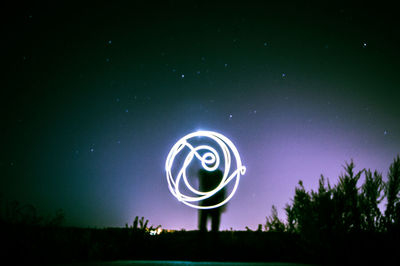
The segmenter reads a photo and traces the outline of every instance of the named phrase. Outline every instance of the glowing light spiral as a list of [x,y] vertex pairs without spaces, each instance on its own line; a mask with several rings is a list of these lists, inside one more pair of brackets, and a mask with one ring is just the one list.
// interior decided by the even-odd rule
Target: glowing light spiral
[[[171,149],[167,157],[165,167],[167,179],[170,192],[180,201],[188,206],[199,209],[210,209],[220,207],[229,201],[235,193],[239,184],[240,176],[245,174],[246,168],[242,163],[238,152],[235,146],[228,138],[221,134],[210,131],[198,131],[189,134],[180,139]],[[200,191],[194,188],[189,184],[187,176],[187,168],[193,159],[196,158],[200,161],[203,168],[208,171],[213,171],[219,168],[221,160],[217,150],[208,145],[199,145],[195,147],[189,142],[191,139],[200,137],[211,139],[217,143],[222,151],[223,156],[223,160],[225,164],[223,176],[218,186],[209,191]],[[198,202],[210,198],[230,183],[235,178],[235,184],[230,194],[224,200],[217,204],[210,206],[200,206],[193,203]],[[175,157],[186,147],[190,150],[183,163],[183,165],[175,178],[172,173],[171,170],[174,164]],[[197,196],[184,195],[179,189],[179,185],[182,179],[186,187]],[[231,154],[232,152],[236,165],[236,169],[233,171],[230,170],[232,161]],[[204,149],[206,152],[200,155],[199,151],[203,151]]]

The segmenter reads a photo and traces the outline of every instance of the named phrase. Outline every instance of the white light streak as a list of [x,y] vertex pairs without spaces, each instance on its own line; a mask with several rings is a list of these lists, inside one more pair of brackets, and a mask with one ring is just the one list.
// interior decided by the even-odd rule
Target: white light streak
[[[232,198],[236,191],[240,180],[240,176],[245,174],[246,168],[242,163],[238,152],[234,144],[227,138],[223,135],[212,131],[198,131],[189,134],[180,139],[171,149],[167,157],[165,167],[167,179],[170,192],[180,201],[188,206],[199,209],[210,209],[219,207],[227,203]],[[190,140],[198,137],[210,139],[217,143],[222,152],[224,165],[224,170],[222,179],[217,187],[210,191],[200,191],[194,188],[189,184],[187,174],[187,168],[195,157],[200,161],[203,168],[208,171],[215,171],[220,165],[221,159],[216,149],[208,145],[199,145],[195,147],[190,144]],[[201,206],[193,203],[195,202],[199,202],[211,197],[226,186],[235,178],[235,184],[230,194],[224,200],[217,204],[210,206]],[[184,160],[183,165],[175,178],[171,171],[175,158],[186,146],[190,151]],[[182,194],[179,189],[179,185],[182,180],[188,189],[196,195],[195,197]],[[235,171],[231,170],[231,161],[232,163],[231,153],[233,154],[236,166]],[[199,151],[207,151],[201,155],[200,155]]]

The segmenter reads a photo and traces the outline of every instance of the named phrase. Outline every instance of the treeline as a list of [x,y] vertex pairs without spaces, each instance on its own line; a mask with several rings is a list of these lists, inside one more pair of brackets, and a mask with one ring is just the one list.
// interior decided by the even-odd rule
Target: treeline
[[217,234],[203,234],[197,231],[157,231],[160,227],[148,226],[149,222],[142,217],[136,217],[132,223],[120,228],[77,228],[60,226],[65,219],[62,210],[46,218],[40,216],[32,205],[26,205],[13,201],[0,200],[0,245],[4,248],[0,249],[0,256],[5,261],[14,261],[26,263],[49,263],[114,260],[188,260],[211,261],[257,261],[296,262],[326,264],[365,264],[374,262],[380,265],[398,260],[398,244],[400,240],[400,159],[398,155],[390,166],[386,180],[380,173],[364,169],[356,173],[353,161],[346,165],[344,173],[339,177],[337,184],[333,185],[321,175],[317,191],[307,191],[301,181],[295,189],[295,196],[285,208],[287,219],[282,222],[278,217],[277,209],[273,206],[272,213],[267,219],[263,229],[261,224],[257,231],[224,231]]
[[[389,169],[386,181],[383,180],[382,174],[375,171],[364,169],[358,172],[354,171],[355,166],[353,162],[347,163],[344,168],[344,172],[339,178],[337,184],[333,186],[321,175],[319,182],[319,186],[317,191],[307,191],[300,180],[295,190],[295,194],[291,203],[286,205],[285,210],[287,219],[284,223],[278,218],[278,214],[275,206],[272,207],[272,214],[267,219],[265,226],[266,231],[279,232],[299,233],[309,238],[327,236],[334,234],[341,234],[361,232],[391,232],[400,231],[400,158],[398,155],[394,160]],[[385,209],[382,213],[379,207],[381,202],[385,204]],[[359,181],[363,177],[364,181],[360,186]]]
[[280,221],[276,207],[272,205],[272,213],[266,220],[264,228],[268,233],[277,233],[281,235],[287,235],[298,236],[300,245],[310,252],[308,257],[313,259],[318,263],[338,264],[383,263],[398,261],[397,249],[400,238],[400,159],[398,155],[390,166],[386,180],[384,180],[381,173],[367,169],[356,172],[353,160],[345,165],[344,172],[339,178],[337,184],[331,186],[330,181],[321,176],[319,180],[319,185],[316,191],[307,191],[300,180],[295,189],[295,195],[289,204],[285,206],[286,221]]
[[63,210],[61,209],[56,210],[55,213],[47,216],[40,215],[37,210],[35,206],[31,204],[27,204],[14,200],[8,200],[0,195],[0,226],[4,227],[11,226],[36,226],[57,227],[62,226],[65,222],[65,215]]

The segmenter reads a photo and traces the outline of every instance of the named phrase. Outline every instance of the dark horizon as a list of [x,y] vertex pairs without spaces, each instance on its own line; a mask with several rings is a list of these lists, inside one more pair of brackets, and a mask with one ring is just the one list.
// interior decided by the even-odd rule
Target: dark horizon
[[165,159],[173,144],[184,135],[197,130],[212,130],[224,134],[234,142],[248,171],[241,179],[237,193],[227,205],[227,212],[222,215],[221,230],[245,230],[246,225],[255,230],[270,213],[272,204],[278,207],[279,217],[285,217],[283,209],[293,196],[295,187],[301,178],[307,189],[316,189],[321,173],[334,184],[343,170],[343,165],[353,159],[357,170],[367,168],[381,172],[385,180],[390,165],[400,152],[400,84],[397,76],[400,34],[395,22],[395,7],[367,4],[362,6],[343,2],[280,4],[189,1],[184,3],[171,1],[160,3],[113,3],[77,6],[68,2],[48,3],[27,3],[9,8],[3,24],[3,66],[5,78],[0,95],[2,121],[0,167],[0,195],[37,206],[39,213],[48,214],[60,208],[65,212],[67,225],[90,227],[122,226],[133,221],[136,216],[145,217],[153,225],[161,224],[164,228],[193,230],[197,228],[197,211],[180,203],[169,193],[164,169]]

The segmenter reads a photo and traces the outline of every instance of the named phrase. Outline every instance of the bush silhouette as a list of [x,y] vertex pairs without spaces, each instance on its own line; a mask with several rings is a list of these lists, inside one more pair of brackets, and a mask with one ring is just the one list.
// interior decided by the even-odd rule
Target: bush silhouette
[[[332,187],[322,174],[319,180],[318,191],[306,191],[302,181],[300,180],[295,188],[295,193],[291,203],[285,205],[286,218],[286,222],[281,222],[278,217],[276,207],[272,205],[272,214],[267,219],[265,226],[266,231],[283,231],[291,233],[299,233],[309,240],[319,240],[334,234],[344,234],[362,232],[383,232],[400,229],[400,158],[398,155],[390,166],[388,174],[387,183],[383,181],[382,174],[375,171],[367,170],[363,169],[357,172],[354,171],[355,167],[354,162],[346,163],[344,167],[344,173],[340,175],[337,184]],[[378,205],[386,198],[387,201],[386,208],[383,215]],[[364,178],[364,182],[360,187],[359,182],[362,176]]]
[[372,174],[371,170],[365,170],[365,182],[362,186],[361,199],[360,205],[361,213],[361,229],[368,231],[381,231],[383,222],[381,212],[378,206],[382,201],[384,196],[383,194],[384,184],[382,179],[382,175],[376,171]]
[[246,231],[223,231],[209,237],[196,231],[180,231],[156,230],[160,227],[149,226],[149,221],[143,217],[136,216],[131,225],[126,224],[125,228],[80,228],[60,226],[65,219],[62,210],[47,219],[38,215],[34,206],[12,201],[6,201],[0,196],[0,226],[2,238],[5,247],[2,252],[9,260],[20,258],[27,263],[56,262],[72,262],[90,260],[153,260],[262,261],[299,262],[318,264],[354,264],[369,263],[376,259],[379,265],[397,258],[397,249],[400,238],[400,159],[398,155],[390,166],[386,180],[377,171],[367,170],[356,171],[353,161],[345,164],[343,173],[339,177],[336,184],[332,185],[327,178],[321,175],[316,190],[307,191],[300,179],[295,189],[293,198],[285,207],[286,221],[279,219],[277,206],[272,206],[271,215],[267,217],[264,225],[259,225],[255,231],[246,226]]
[[[283,222],[278,218],[278,213],[276,208],[273,204],[271,213],[272,212],[271,216],[266,218],[265,230],[271,232],[284,232],[285,230],[285,226]],[[258,231],[260,231],[259,229]]]
[[388,177],[388,181],[385,185],[385,195],[387,199],[387,206],[385,212],[385,220],[387,229],[390,230],[397,228],[398,229],[400,222],[400,201],[399,197],[400,187],[400,157],[398,156],[394,160],[389,169]]
[[0,197],[0,224],[8,225],[23,226],[40,226],[57,227],[62,226],[65,222],[65,215],[62,209],[58,209],[54,214],[46,217],[44,217],[38,214],[36,207],[31,204],[23,204],[18,201],[14,200],[8,201],[5,199]]

